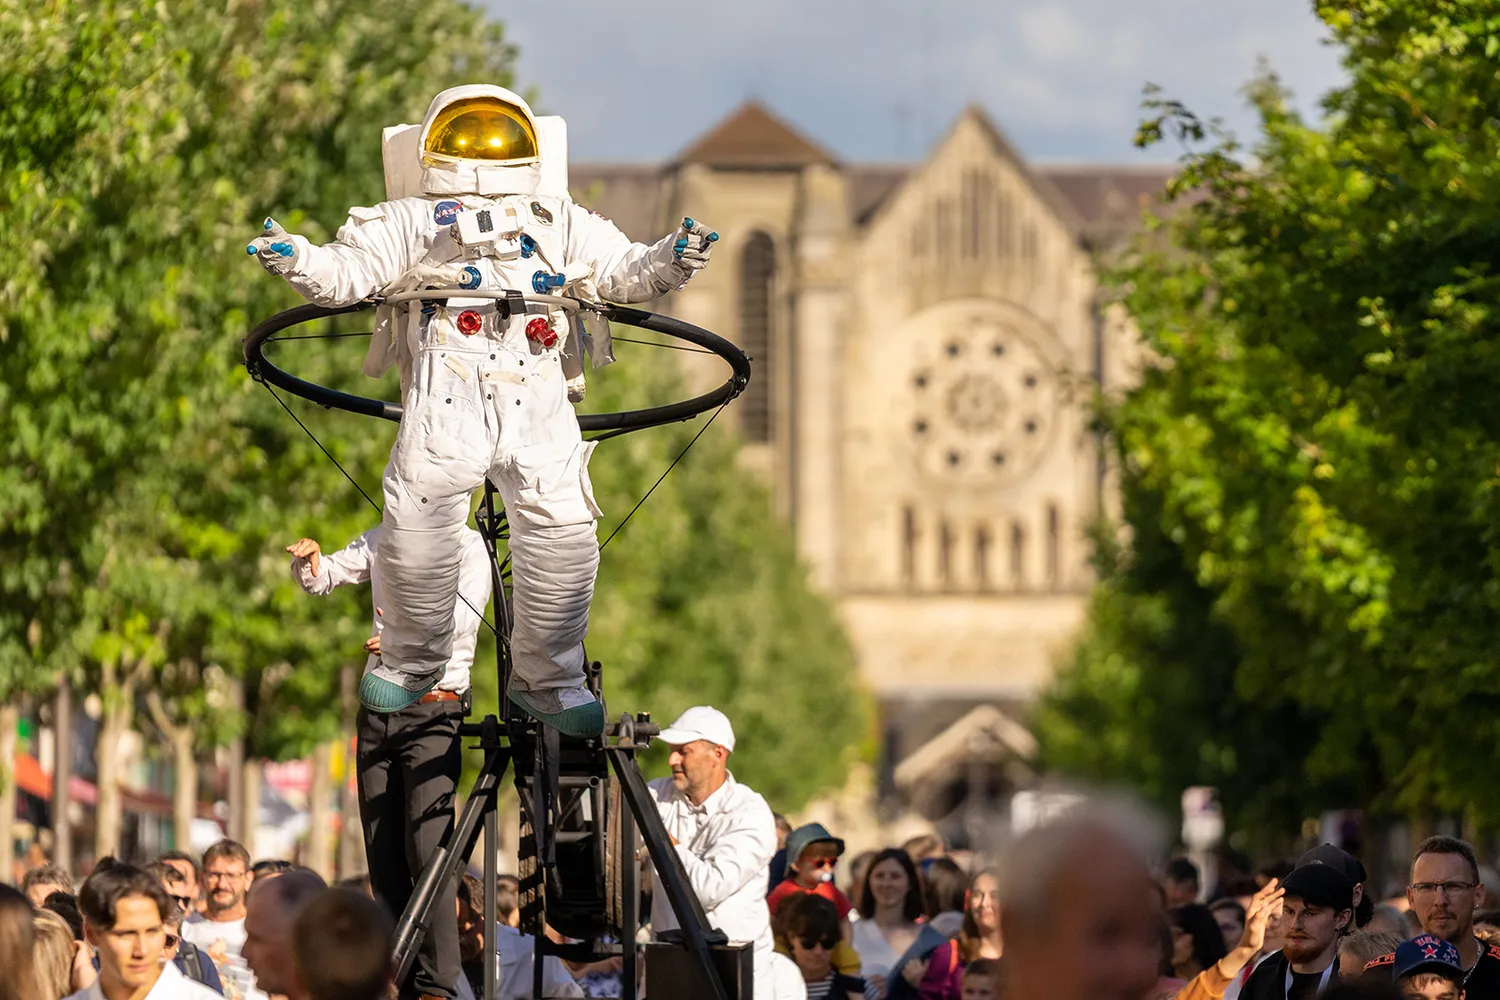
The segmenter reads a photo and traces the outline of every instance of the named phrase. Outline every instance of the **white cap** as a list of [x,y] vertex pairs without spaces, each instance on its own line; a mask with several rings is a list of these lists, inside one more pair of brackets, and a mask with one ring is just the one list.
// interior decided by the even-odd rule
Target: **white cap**
[[678,746],[701,740],[721,746],[732,752],[735,746],[735,736],[728,718],[720,711],[708,706],[695,706],[685,711],[671,726],[661,731],[659,739],[668,744]]

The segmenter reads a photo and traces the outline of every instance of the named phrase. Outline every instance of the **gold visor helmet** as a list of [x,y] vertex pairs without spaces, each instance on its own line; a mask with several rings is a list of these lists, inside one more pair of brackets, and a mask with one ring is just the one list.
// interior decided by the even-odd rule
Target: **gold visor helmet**
[[513,103],[492,96],[482,96],[455,101],[438,114],[426,136],[423,147],[423,160],[428,163],[473,160],[514,165],[534,163],[539,157],[535,126],[527,112]]

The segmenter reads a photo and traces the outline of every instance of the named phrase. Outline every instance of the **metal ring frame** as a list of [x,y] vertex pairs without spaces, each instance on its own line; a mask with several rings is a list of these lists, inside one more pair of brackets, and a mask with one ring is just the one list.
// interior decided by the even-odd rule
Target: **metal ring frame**
[[[712,332],[674,318],[618,305],[595,306],[569,297],[525,295],[527,306],[595,311],[610,322],[651,331],[698,346],[726,361],[733,372],[719,388],[683,401],[645,409],[596,414],[579,414],[578,421],[582,432],[626,432],[687,420],[727,403],[743,391],[751,376],[750,358],[734,344]],[[253,377],[322,406],[395,421],[401,420],[402,405],[347,393],[299,378],[268,360],[263,349],[280,332],[309,321],[358,312],[385,303],[393,304],[417,299],[454,298],[504,299],[507,293],[493,290],[429,289],[367,300],[345,307],[332,307],[304,304],[277,313],[253,328],[244,340],[245,366]]]

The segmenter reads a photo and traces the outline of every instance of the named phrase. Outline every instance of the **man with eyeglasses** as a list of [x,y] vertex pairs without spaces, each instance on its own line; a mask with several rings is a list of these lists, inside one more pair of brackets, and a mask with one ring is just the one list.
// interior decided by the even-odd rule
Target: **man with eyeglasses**
[[210,846],[203,855],[202,875],[205,891],[204,912],[182,924],[182,937],[206,952],[215,963],[225,981],[226,995],[238,994],[245,1000],[258,1000],[265,995],[255,989],[253,976],[240,956],[245,938],[246,897],[253,879],[249,852],[235,840],[223,839]]
[[[1464,974],[1463,991],[1468,1000],[1500,1000],[1500,946],[1485,945],[1473,935],[1473,921],[1480,881],[1477,860],[1471,844],[1456,838],[1437,836],[1428,839],[1419,846],[1413,860],[1407,898],[1425,933],[1451,943],[1457,948]],[[1392,981],[1396,958],[1393,952],[1367,964],[1363,978]]]

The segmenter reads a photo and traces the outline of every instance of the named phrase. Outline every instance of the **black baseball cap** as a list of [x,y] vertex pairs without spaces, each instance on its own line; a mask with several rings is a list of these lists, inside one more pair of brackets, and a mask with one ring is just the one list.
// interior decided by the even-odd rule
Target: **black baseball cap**
[[1297,861],[1295,867],[1299,868],[1310,865],[1326,865],[1337,870],[1353,883],[1364,883],[1367,879],[1366,871],[1360,861],[1353,855],[1332,844],[1324,843],[1303,854]]
[[1298,897],[1309,905],[1329,907],[1340,910],[1353,908],[1353,892],[1356,884],[1340,871],[1329,865],[1315,863],[1296,867],[1281,883],[1287,896]]

